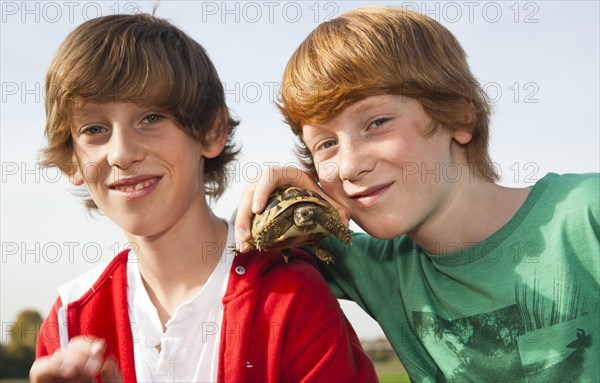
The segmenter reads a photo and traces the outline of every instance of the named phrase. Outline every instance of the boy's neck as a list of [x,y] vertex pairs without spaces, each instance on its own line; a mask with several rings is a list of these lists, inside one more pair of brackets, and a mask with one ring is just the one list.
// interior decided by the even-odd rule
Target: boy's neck
[[214,215],[207,206],[206,211],[193,213],[183,222],[176,225],[167,232],[151,238],[146,237],[128,236],[129,241],[136,244],[136,255],[138,259],[138,267],[147,292],[152,302],[157,309],[163,326],[181,304],[197,294],[211,275],[220,260],[227,241],[228,229],[227,223]]
[[450,243],[453,251],[467,248],[488,238],[511,220],[523,204],[529,193],[530,188],[507,188],[482,179],[478,179],[474,182],[462,183],[449,200],[438,216],[431,217],[426,223],[407,234],[421,247],[431,254],[442,254]]

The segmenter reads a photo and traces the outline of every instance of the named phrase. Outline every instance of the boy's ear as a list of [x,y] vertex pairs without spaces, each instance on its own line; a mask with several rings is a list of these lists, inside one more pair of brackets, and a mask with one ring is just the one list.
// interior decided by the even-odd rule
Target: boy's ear
[[69,175],[69,178],[70,182],[76,186],[82,186],[80,185],[84,184],[84,179],[80,170],[78,166],[77,166],[76,170],[73,174]]
[[202,155],[206,158],[213,158],[218,156],[222,152],[227,140],[229,131],[228,130],[228,112],[226,107],[222,107],[212,126],[206,137],[206,144],[202,150]]
[[77,186],[81,186],[84,182],[84,177],[83,177],[79,163],[75,155],[73,154],[71,162],[69,165],[69,169],[66,172],[69,178],[69,180],[73,185]]
[[[473,134],[472,128],[460,127],[454,129],[453,136],[454,140],[461,144],[467,144],[472,140]],[[472,126],[473,122],[475,121],[476,117],[472,100],[465,98],[464,100],[465,104],[464,113],[464,121],[460,122],[465,126]]]
[[471,130],[463,129],[455,129],[453,133],[453,137],[455,141],[456,141],[460,144],[466,144],[470,142],[472,138],[472,132]]

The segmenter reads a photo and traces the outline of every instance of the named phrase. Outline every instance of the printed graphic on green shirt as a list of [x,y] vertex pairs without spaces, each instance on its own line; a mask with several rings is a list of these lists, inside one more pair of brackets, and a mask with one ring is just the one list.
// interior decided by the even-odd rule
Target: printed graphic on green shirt
[[[517,285],[515,289],[516,304],[490,312],[452,320],[446,320],[431,312],[413,312],[413,321],[416,333],[435,360],[442,361],[443,371],[438,372],[437,381],[459,382],[466,381],[525,381],[529,382],[568,381],[586,381],[593,377],[581,375],[597,372],[598,347],[593,343],[598,329],[593,324],[596,315],[592,315],[575,284],[569,287],[562,283],[557,288],[572,288],[567,295],[562,291],[558,296],[567,298],[565,302],[555,298],[551,304],[540,296],[536,289],[530,290]],[[531,292],[528,299],[527,291]]]

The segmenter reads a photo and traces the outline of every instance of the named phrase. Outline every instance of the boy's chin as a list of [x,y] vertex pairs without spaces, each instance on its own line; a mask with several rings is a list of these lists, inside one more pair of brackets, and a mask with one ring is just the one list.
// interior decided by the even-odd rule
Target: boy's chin
[[144,237],[153,237],[159,234],[156,224],[153,224],[147,221],[121,220],[111,220],[124,231],[127,236]]
[[402,235],[406,233],[401,228],[396,225],[391,225],[384,222],[377,222],[373,221],[367,222],[360,222],[356,221],[357,225],[368,234],[373,237],[380,240],[388,240],[393,239]]
[[380,240],[390,240],[398,237],[402,235],[404,233],[396,233],[392,234],[388,233],[376,233],[370,236]]

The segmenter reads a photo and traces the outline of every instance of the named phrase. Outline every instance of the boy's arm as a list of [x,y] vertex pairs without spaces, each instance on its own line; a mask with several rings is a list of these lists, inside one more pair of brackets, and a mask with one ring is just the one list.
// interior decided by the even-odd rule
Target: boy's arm
[[58,320],[58,311],[62,305],[62,300],[58,298],[50,311],[50,312],[42,324],[38,336],[36,347],[36,358],[38,358],[53,354],[56,350],[60,349],[60,328]]

